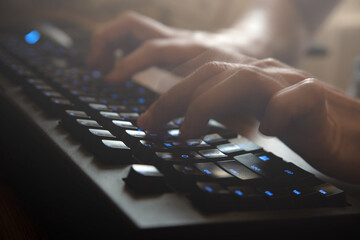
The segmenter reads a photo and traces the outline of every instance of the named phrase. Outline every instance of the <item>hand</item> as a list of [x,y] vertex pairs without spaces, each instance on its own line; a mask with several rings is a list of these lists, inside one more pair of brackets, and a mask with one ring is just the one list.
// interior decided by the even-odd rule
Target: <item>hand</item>
[[[88,64],[106,71],[111,70],[107,77],[108,82],[122,82],[130,78],[132,74],[153,65],[179,66],[200,55],[210,49],[216,49],[242,53],[250,55],[256,55],[260,45],[254,40],[250,38],[251,34],[240,34],[237,30],[233,29],[224,30],[220,32],[213,33],[201,31],[191,31],[168,27],[157,21],[133,12],[126,12],[115,19],[103,25],[96,30],[92,38],[90,53],[88,57]],[[129,55],[119,61],[115,61],[113,51],[118,48],[121,48],[127,52],[130,51]],[[187,74],[196,69],[192,68],[187,70],[177,71],[178,74]],[[204,58],[202,63],[198,62],[196,64],[203,64],[210,60]]]
[[359,172],[360,168],[358,143],[360,142],[360,102],[353,100],[342,93],[312,78],[307,73],[290,67],[278,61],[271,59],[258,60],[244,56],[241,64],[221,62],[212,62],[205,64],[159,98],[138,120],[138,125],[142,128],[154,131],[158,130],[164,124],[176,117],[185,116],[180,130],[182,138],[194,138],[203,134],[210,118],[215,119],[245,111],[253,114],[260,122],[260,130],[264,135],[277,136],[312,165],[324,173],[351,182],[360,182]]

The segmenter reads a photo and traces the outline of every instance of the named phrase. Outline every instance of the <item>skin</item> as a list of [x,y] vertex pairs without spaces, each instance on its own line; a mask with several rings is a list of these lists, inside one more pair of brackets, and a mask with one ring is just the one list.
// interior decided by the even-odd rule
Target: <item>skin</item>
[[[282,62],[292,63],[301,48],[301,44],[314,30],[308,31],[297,15],[289,1],[273,0],[261,5],[255,4],[252,10],[231,28],[212,33],[200,31],[190,31],[168,27],[154,20],[132,12],[128,12],[101,26],[93,35],[88,61],[89,65],[96,66],[108,71],[107,82],[120,83],[128,79],[136,72],[152,65],[177,66],[199,59],[192,69],[180,73],[185,77],[181,82],[160,97],[138,120],[138,125],[142,128],[157,132],[163,125],[175,117],[186,116],[180,130],[182,138],[194,138],[204,133],[208,120],[234,117],[244,112],[252,114],[260,123],[259,130],[265,135],[278,137],[318,170],[335,178],[354,183],[360,183],[360,163],[357,159],[360,153],[358,146],[360,139],[360,102],[312,77],[307,73]],[[120,61],[115,61],[112,54],[113,50],[120,47],[130,52]],[[211,56],[226,56],[219,59],[205,57],[209,51]],[[255,20],[258,21],[256,30],[250,26]],[[288,10],[279,12],[277,4]]]

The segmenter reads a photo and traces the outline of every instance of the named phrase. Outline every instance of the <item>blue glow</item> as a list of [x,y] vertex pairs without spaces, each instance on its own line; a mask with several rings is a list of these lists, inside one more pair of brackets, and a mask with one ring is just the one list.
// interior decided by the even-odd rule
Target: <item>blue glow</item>
[[139,87],[137,91],[139,92],[137,93],[144,93],[146,91],[145,88],[141,87]]
[[169,147],[173,146],[169,143],[164,143],[165,146]]
[[82,91],[86,92],[87,91],[89,90],[89,87],[87,86],[82,86]]
[[295,189],[294,188],[293,193],[297,194],[295,195],[300,195],[301,193],[301,192]]
[[101,76],[101,72],[96,70],[95,69],[92,73],[92,76],[95,78],[99,78]]
[[111,95],[112,100],[113,99],[116,99],[120,96],[118,94],[114,93],[112,94]]
[[261,171],[261,169],[254,165],[252,165],[251,168],[256,171],[259,172]]
[[26,34],[24,38],[27,43],[30,44],[34,44],[40,40],[40,33],[38,31],[34,30]]
[[209,192],[213,192],[213,189],[209,186],[205,186],[205,188],[204,189]]
[[172,142],[173,146],[181,146],[182,144],[183,143],[179,142],[174,141]]
[[284,170],[285,173],[292,175],[294,175],[294,172],[289,170]]
[[189,155],[185,154],[181,155],[182,158],[189,158]]
[[135,112],[139,112],[141,110],[137,107],[133,107],[132,111],[133,110]]
[[327,195],[327,192],[323,190],[319,190],[319,192],[325,195],[326,193]]
[[239,171],[238,173],[237,171],[233,169],[230,169],[228,170],[237,175],[239,175]]
[[138,101],[139,104],[143,104],[147,101],[143,98],[139,98]]
[[235,194],[240,195],[238,196],[242,196],[245,194],[243,192],[239,190],[235,190],[235,192],[234,190]]
[[207,174],[212,174],[212,172],[207,169],[204,169],[203,172],[205,172]]
[[271,196],[275,195],[271,192],[267,190],[266,192],[265,190],[265,194],[269,195],[267,196]]
[[260,156],[258,158],[264,161],[267,161],[271,159],[267,156],[265,155],[264,155]]

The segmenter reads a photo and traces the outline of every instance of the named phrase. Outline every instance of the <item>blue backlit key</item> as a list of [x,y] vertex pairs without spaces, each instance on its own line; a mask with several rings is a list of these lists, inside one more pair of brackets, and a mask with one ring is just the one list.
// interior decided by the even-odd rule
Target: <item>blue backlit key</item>
[[236,138],[229,139],[229,142],[233,143],[237,145],[241,148],[248,152],[250,152],[257,151],[263,149],[260,146],[246,138],[241,136],[239,136]]
[[257,181],[262,179],[262,177],[258,174],[257,174],[253,171],[249,170],[249,169],[239,162],[235,160],[226,160],[224,161],[218,161],[217,163],[218,165],[229,173],[241,180],[244,181]]
[[234,177],[219,167],[214,163],[210,162],[205,162],[203,163],[195,163],[194,166],[201,172],[205,175],[215,179],[231,179]]
[[235,155],[240,153],[244,151],[245,150],[238,145],[234,143],[225,143],[227,144],[223,144],[216,146],[218,150],[219,150],[224,153],[228,155]]
[[274,177],[280,175],[280,172],[276,164],[272,165],[267,163],[260,159],[255,155],[251,153],[246,154],[234,156],[235,159],[248,168],[258,174],[269,178]]
[[198,151],[203,157],[211,159],[216,159],[227,158],[228,156],[217,149],[204,149],[206,150],[202,150]]

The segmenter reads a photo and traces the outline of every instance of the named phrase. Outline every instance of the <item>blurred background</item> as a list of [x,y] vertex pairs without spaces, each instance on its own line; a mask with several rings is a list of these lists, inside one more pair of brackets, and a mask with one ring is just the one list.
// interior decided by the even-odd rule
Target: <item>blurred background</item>
[[[30,1],[18,0],[0,2],[0,27],[9,28],[27,23],[56,19],[75,19],[85,25],[92,26],[112,18],[126,10],[133,10],[156,19],[168,25],[190,29],[215,30],[231,25],[246,9],[251,0],[183,0],[179,1],[163,0],[73,0],[69,1],[51,0],[34,0]],[[301,58],[297,66],[311,73],[316,77],[341,89],[347,91],[354,78],[354,72],[353,68],[356,57],[360,55],[360,0],[343,0],[324,24],[314,39],[311,47]]]

